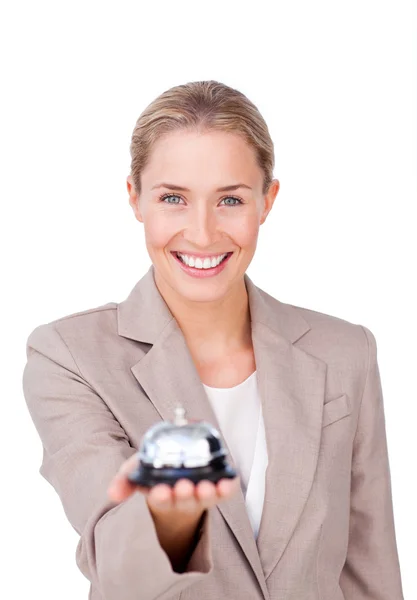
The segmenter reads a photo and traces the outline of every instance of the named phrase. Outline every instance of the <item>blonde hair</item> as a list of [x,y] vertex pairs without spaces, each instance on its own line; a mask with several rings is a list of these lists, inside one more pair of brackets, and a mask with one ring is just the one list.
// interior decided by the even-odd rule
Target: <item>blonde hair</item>
[[133,132],[130,146],[131,162],[131,175],[137,194],[141,192],[141,174],[148,160],[154,143],[162,136],[170,132],[181,130],[198,132],[221,131],[239,134],[254,149],[258,164],[264,173],[262,193],[266,194],[273,178],[274,160],[274,146],[265,121],[256,106],[241,92],[215,80],[191,82],[173,87],[165,91],[148,105],[138,118]]

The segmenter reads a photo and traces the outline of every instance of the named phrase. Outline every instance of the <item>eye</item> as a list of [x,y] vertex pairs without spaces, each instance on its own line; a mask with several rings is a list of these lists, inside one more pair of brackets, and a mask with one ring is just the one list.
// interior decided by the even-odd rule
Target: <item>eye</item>
[[[243,204],[242,200],[240,198],[233,196],[229,196],[227,197],[222,199],[221,202],[228,200],[232,200],[236,202],[231,203],[227,203],[224,205],[229,206],[235,206],[239,204]],[[171,194],[169,193],[162,196],[161,195],[160,201],[164,202],[169,198],[175,198],[182,199],[180,195],[175,194]],[[168,202],[168,201],[165,203],[170,204],[180,204],[177,202]]]
[[229,206],[235,206],[239,204],[243,204],[242,200],[240,198],[232,196],[228,196],[228,197],[222,199],[222,201],[225,200],[234,200],[237,202],[232,204],[228,203],[225,205]]
[[[180,198],[181,200],[181,197],[175,194],[166,194],[162,196],[161,196],[160,200],[164,202],[167,198]],[[168,204],[178,204],[175,202],[165,202]]]

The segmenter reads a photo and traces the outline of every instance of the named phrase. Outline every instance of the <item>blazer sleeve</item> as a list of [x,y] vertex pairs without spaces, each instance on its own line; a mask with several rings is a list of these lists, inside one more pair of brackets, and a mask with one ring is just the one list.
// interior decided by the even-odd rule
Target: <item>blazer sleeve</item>
[[352,465],[349,539],[346,559],[339,582],[346,600],[403,600],[403,595],[394,521],[390,471],[386,432],[382,389],[377,357],[377,349],[375,337],[368,328],[361,326],[366,336],[368,351],[368,365],[353,449]]
[[213,570],[209,529],[210,511],[205,511],[195,549],[183,573],[174,572],[169,559],[159,543],[154,524],[143,494],[136,492],[119,504],[110,500],[107,494],[108,485],[122,463],[138,450],[131,446],[125,432],[107,405],[83,377],[70,351],[54,324],[39,325],[29,336],[26,345],[27,362],[23,374],[23,391],[27,406],[43,445],[43,458],[39,472],[52,485],[59,496],[68,520],[80,537],[76,552],[76,563],[83,574],[99,591],[105,600],[170,600],[186,588],[208,576]]

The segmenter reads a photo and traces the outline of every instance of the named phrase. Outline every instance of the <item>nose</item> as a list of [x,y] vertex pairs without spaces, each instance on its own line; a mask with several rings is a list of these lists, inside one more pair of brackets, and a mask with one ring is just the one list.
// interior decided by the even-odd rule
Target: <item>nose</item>
[[184,231],[184,238],[196,247],[210,248],[215,240],[217,229],[217,222],[214,209],[202,202],[202,203],[193,207],[193,209],[188,212],[188,221]]

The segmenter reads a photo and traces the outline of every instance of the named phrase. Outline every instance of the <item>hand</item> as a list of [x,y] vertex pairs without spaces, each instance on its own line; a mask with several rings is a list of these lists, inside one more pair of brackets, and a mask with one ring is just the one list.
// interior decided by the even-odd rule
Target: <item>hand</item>
[[240,486],[240,480],[239,475],[232,479],[223,478],[216,484],[207,480],[203,480],[196,484],[185,478],[178,480],[173,488],[166,484],[158,484],[151,488],[147,488],[134,484],[127,479],[127,475],[136,469],[138,464],[138,457],[136,452],[123,463],[109,485],[108,494],[111,500],[118,503],[126,499],[136,491],[145,495],[150,510],[154,516],[172,518],[183,516],[193,518],[197,515],[201,515],[206,510],[224,500],[231,498],[238,490]]

